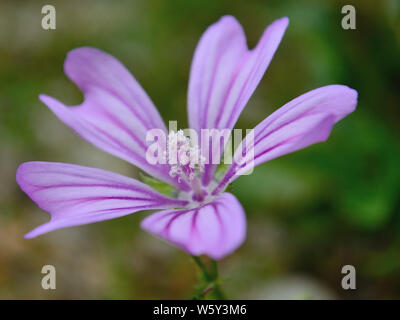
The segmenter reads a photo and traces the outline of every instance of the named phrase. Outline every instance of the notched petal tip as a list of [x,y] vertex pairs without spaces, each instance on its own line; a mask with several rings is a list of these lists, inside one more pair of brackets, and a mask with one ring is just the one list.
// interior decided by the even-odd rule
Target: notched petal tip
[[66,107],[65,105],[58,100],[52,97],[45,94],[40,94],[39,96],[39,100],[49,108],[49,109],[57,114],[55,111],[56,110],[62,107]]
[[16,181],[19,186],[20,186],[21,190],[25,193],[30,197],[29,193],[32,188],[30,187],[31,183],[27,180],[27,174],[29,174],[30,168],[36,164],[41,162],[30,161],[32,162],[26,162],[19,165],[16,172]]
[[24,169],[26,163],[23,163],[19,165],[16,171],[16,180],[18,184],[20,184],[22,176],[21,176]]
[[36,229],[33,230],[24,235],[24,239],[32,239],[40,235],[42,233],[38,234],[40,233],[37,233]]
[[348,92],[349,98],[349,113],[352,113],[356,109],[358,102],[358,93],[356,90],[349,87],[345,86]]
[[349,114],[355,111],[358,101],[358,92],[354,89],[348,86],[339,84],[332,84],[334,85],[329,85],[313,90],[315,91],[319,90],[327,92],[324,94],[331,96],[333,102],[335,99],[341,102],[336,104],[336,109],[341,111],[341,115],[336,118],[336,122],[340,120]]
[[242,26],[240,23],[234,16],[230,15],[225,15],[220,18],[220,19],[210,26],[215,28],[217,27],[222,28],[226,27],[227,28],[238,28],[239,31],[244,33],[244,31]]
[[97,53],[106,54],[105,52],[100,49],[94,47],[88,46],[81,46],[83,47],[78,47],[73,49],[68,52],[66,56],[66,60],[67,60],[74,57],[76,55],[83,55],[87,54],[90,55],[94,53]]
[[273,24],[276,23],[277,23],[281,24],[286,27],[289,25],[290,21],[290,20],[287,16],[283,16],[285,17],[282,17],[274,21]]
[[50,107],[50,105],[54,102],[59,102],[54,98],[45,94],[39,94],[39,97],[38,95],[39,100],[47,106]]
[[[99,49],[93,47],[85,46],[73,49],[68,52],[64,61],[64,66],[63,64],[64,71],[68,78],[76,84],[83,91],[85,91],[85,87],[90,86],[90,72],[96,71],[92,68],[98,66],[103,63],[107,68],[114,67],[119,68],[123,66],[119,61],[109,54]],[[85,72],[89,72],[86,80],[85,73],[79,70],[83,68],[89,68]],[[82,78],[82,74],[84,75]]]

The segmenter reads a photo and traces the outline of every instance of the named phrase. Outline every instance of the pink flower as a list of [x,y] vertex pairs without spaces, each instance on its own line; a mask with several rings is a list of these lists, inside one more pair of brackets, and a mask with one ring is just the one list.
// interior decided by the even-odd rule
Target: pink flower
[[[103,170],[62,163],[40,162],[28,162],[21,165],[17,172],[17,181],[21,188],[41,208],[51,214],[51,220],[28,233],[25,237],[32,238],[55,229],[86,224],[119,217],[143,210],[161,210],[145,218],[141,225],[143,229],[183,249],[192,255],[204,254],[218,260],[231,253],[244,242],[246,231],[246,218],[240,203],[233,195],[224,191],[227,185],[238,177],[237,172],[247,170],[246,164],[241,161],[242,154],[236,154],[234,163],[230,166],[223,177],[215,181],[216,165],[206,164],[194,181],[180,179],[178,166],[171,169],[170,164],[150,164],[145,157],[147,146],[145,138],[149,129],[158,128],[167,133],[165,125],[153,103],[133,77],[118,60],[98,49],[90,48],[79,48],[69,52],[64,65],[65,73],[84,92],[84,101],[80,106],[68,107],[50,96],[40,95],[40,99],[55,113],[58,118],[83,138],[99,148],[131,163],[150,175],[176,188],[178,196],[174,198],[161,194],[148,185],[136,180]],[[245,35],[239,23],[232,16],[225,16],[208,28],[201,38],[195,53],[191,68],[188,95],[189,126],[198,132],[202,129],[232,129],[267,68],[282,38],[288,23],[288,18],[282,18],[274,22],[266,29],[256,47],[250,51],[247,47]],[[330,85],[309,92],[291,101],[266,118],[254,128],[254,145],[246,146],[244,150],[254,152],[254,166],[283,155],[327,139],[334,124],[354,110],[357,102],[357,91],[342,85]]]

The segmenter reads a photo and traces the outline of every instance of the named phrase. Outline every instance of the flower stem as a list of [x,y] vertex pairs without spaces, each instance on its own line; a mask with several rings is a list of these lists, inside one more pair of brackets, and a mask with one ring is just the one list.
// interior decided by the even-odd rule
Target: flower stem
[[217,262],[215,260],[211,260],[211,271],[208,270],[206,266],[198,256],[192,256],[194,261],[200,269],[202,276],[205,282],[205,287],[202,292],[201,297],[204,298],[209,292],[213,293],[216,299],[220,300],[224,300],[226,299],[225,295],[222,290],[219,283],[218,268]]

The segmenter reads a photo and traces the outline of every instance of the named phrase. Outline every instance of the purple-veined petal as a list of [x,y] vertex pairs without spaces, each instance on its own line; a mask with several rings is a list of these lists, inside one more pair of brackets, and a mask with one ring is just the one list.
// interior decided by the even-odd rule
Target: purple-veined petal
[[94,48],[85,47],[73,50],[68,53],[64,66],[65,74],[84,92],[84,101],[81,105],[70,107],[66,106],[54,98],[44,95],[40,95],[40,100],[48,106],[56,115],[62,121],[82,137],[99,148],[133,164],[149,174],[163,181],[185,190],[190,189],[184,182],[178,183],[176,179],[169,176],[169,167],[165,165],[156,165],[148,163],[145,156],[148,145],[146,141],[146,134],[148,130],[156,128],[166,132],[166,128],[157,110],[143,89],[125,67],[116,59],[110,55]]
[[211,202],[202,205],[197,208],[177,210],[169,210],[161,211],[151,215],[143,220],[140,226],[145,230],[179,247],[192,255],[199,255],[204,254],[216,259],[220,259],[228,255],[238,248],[244,241],[246,233],[246,218],[242,207],[236,198],[231,193],[224,193]]
[[[191,68],[188,95],[188,113],[190,127],[200,132],[200,129],[227,129],[232,130],[240,114],[253,93],[266,70],[283,36],[289,21],[286,17],[277,20],[270,25],[264,32],[255,48],[250,51],[247,46],[245,35],[241,26],[233,16],[224,16],[216,23],[210,26],[201,38],[195,52]],[[210,182],[215,166],[207,164],[202,182],[206,185]]]
[[213,193],[216,194],[222,191],[226,185],[255,166],[278,157],[306,147],[315,143],[325,141],[328,137],[334,124],[350,113],[354,111],[357,103],[357,91],[342,85],[330,85],[313,90],[298,97],[288,103],[276,111],[255,127],[253,132],[254,136],[254,140],[246,142],[247,135],[236,151],[234,157],[234,162],[228,170],[223,178]]
[[23,191],[42,209],[51,214],[51,220],[28,233],[25,237],[32,238],[44,233],[61,228],[92,223],[119,217],[142,210],[174,208],[187,205],[186,201],[170,198],[160,194],[150,187],[134,179],[130,178],[104,170],[63,163],[41,162],[27,162],[19,166],[16,177],[18,183]]

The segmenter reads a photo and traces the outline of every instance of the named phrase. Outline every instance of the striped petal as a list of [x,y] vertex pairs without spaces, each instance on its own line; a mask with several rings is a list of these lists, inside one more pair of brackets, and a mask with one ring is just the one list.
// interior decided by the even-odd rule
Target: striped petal
[[329,85],[308,92],[291,101],[276,111],[255,127],[253,131],[254,137],[250,139],[247,135],[236,151],[234,157],[234,162],[228,170],[224,177],[216,188],[213,193],[217,194],[224,189],[226,185],[255,166],[270,160],[306,147],[315,143],[325,141],[328,137],[334,124],[350,113],[354,111],[357,103],[357,91],[342,85]]
[[19,166],[17,173],[17,181],[23,191],[42,209],[51,214],[51,220],[28,233],[25,237],[32,238],[44,233],[61,228],[92,223],[119,217],[142,210],[174,208],[187,205],[186,201],[169,198],[160,194],[148,186],[134,179],[103,170],[64,163],[38,162],[27,162]]
[[111,56],[97,49],[85,47],[73,50],[68,53],[64,66],[65,72],[70,79],[84,92],[84,101],[80,106],[68,107],[51,97],[44,95],[40,96],[41,101],[47,105],[57,116],[63,122],[70,127],[83,138],[103,150],[129,162],[155,177],[182,189],[189,190],[188,186],[183,183],[178,183],[176,178],[169,177],[169,168],[165,165],[153,165],[147,162],[145,157],[147,148],[146,137],[148,130],[156,128],[166,132],[165,125],[152,102],[138,83],[125,67],[117,60]]
[[204,254],[216,259],[220,259],[228,255],[238,248],[244,242],[246,231],[246,220],[244,211],[237,199],[232,194],[224,193],[211,202],[192,209],[172,210],[161,211],[151,215],[143,220],[141,225],[143,229],[181,248],[192,255],[199,255]]
[[[201,38],[194,55],[191,69],[188,93],[188,111],[190,127],[200,132],[200,129],[227,129],[232,130],[240,114],[253,93],[266,70],[282,38],[288,24],[288,18],[282,18],[272,23],[264,32],[256,47],[250,51],[247,46],[245,35],[241,26],[233,16],[225,16],[208,28]],[[209,164],[205,169],[203,182],[206,186],[210,181],[215,166]]]

